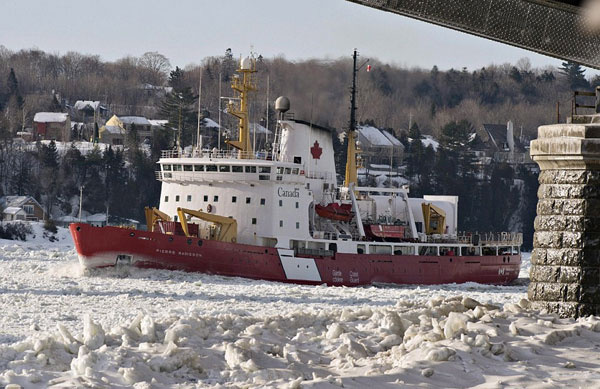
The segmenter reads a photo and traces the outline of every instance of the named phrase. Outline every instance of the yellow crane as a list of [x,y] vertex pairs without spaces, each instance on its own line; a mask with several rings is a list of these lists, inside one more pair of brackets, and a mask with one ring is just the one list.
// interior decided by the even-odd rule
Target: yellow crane
[[166,221],[171,221],[171,217],[166,214],[158,209],[153,207],[145,207],[145,212],[147,228],[147,231],[154,232],[154,227],[157,221],[161,220]]
[[210,239],[225,242],[230,242],[235,243],[237,239],[237,222],[235,219],[231,218],[204,212],[200,210],[193,210],[177,207],[177,213],[184,233],[187,237],[191,237],[188,227],[188,216],[193,216],[204,221],[212,223],[218,227],[218,229],[211,229],[211,234]]
[[425,230],[426,235],[435,234],[443,234],[445,229],[445,223],[446,215],[445,211],[438,207],[430,203],[421,203],[424,218]]

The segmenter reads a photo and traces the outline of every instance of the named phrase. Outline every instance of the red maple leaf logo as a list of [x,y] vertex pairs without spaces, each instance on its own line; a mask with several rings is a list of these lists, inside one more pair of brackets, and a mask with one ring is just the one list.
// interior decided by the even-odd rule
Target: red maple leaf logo
[[322,149],[319,145],[318,141],[315,141],[313,146],[310,150],[312,155],[314,159],[320,159],[320,157],[322,154]]

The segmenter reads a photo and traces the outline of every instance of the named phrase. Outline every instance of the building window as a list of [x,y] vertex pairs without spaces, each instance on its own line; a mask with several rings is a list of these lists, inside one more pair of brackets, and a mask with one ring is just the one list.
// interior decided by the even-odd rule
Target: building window
[[203,197],[203,201],[206,202],[208,201],[208,195],[204,195]]
[[299,206],[299,202],[296,202],[295,205],[295,206],[298,210]]
[[280,227],[283,227],[283,220],[280,220],[280,224],[279,222]]
[[256,218],[252,218],[252,224],[255,225],[257,224],[257,219]]
[[251,202],[251,198],[250,197],[246,197],[246,204],[250,204]]
[[34,213],[34,206],[32,205],[24,205],[23,208],[27,215],[33,215]]
[[214,202],[218,202],[218,197],[216,194],[213,199]]
[[296,229],[299,229],[300,227],[300,222],[296,222]]
[[283,205],[283,200],[280,199],[279,202],[279,206],[282,207]]
[[232,201],[231,199],[232,203],[236,203],[237,201],[237,197],[236,196],[232,196]]
[[191,202],[192,198],[192,196],[191,195],[187,195],[187,201],[190,202]]
[[180,198],[180,196],[178,195],[176,195],[175,200],[177,202],[179,202]]
[[260,205],[265,205],[266,201],[264,198],[261,198],[260,201]]
[[165,196],[164,201],[164,202],[168,202],[169,200],[169,196]]

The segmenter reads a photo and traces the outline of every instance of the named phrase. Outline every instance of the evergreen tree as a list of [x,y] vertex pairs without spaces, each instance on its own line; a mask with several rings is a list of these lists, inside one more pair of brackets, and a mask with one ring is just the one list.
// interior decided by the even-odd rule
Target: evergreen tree
[[177,136],[181,142],[180,147],[191,144],[197,124],[197,116],[195,110],[195,104],[197,97],[192,92],[191,87],[185,85],[184,78],[184,71],[177,67],[170,74],[169,81],[169,85],[173,87],[173,92],[164,97],[160,110],[161,116],[169,120],[168,126],[178,129],[179,132]]
[[411,126],[408,133],[408,137],[414,140],[419,139],[421,139],[421,135],[422,136],[418,125],[417,122],[413,122],[411,125]]
[[62,109],[61,105],[56,96],[57,95],[53,95],[53,99],[48,108],[49,112],[61,112],[62,110]]
[[571,90],[584,89],[589,88],[589,83],[585,77],[585,71],[580,64],[571,61],[567,61],[562,63],[562,65],[559,69],[560,72],[566,76],[570,86]]

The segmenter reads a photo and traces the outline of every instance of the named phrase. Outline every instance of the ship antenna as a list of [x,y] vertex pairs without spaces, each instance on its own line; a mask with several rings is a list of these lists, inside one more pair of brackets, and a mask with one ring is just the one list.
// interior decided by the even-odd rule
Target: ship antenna
[[348,144],[347,149],[347,156],[345,176],[345,186],[348,187],[352,184],[357,185],[357,165],[356,161],[359,151],[356,145],[357,138],[356,123],[356,96],[357,72],[370,60],[368,59],[361,65],[357,67],[357,61],[358,53],[355,48],[353,55],[353,69],[351,93],[350,122],[347,134],[347,140]]

